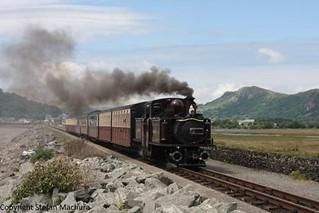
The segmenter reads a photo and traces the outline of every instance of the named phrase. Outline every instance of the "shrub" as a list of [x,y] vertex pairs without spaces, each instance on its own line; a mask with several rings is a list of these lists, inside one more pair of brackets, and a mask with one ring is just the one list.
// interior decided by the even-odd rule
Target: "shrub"
[[92,149],[90,145],[89,145],[83,140],[65,140],[64,143],[64,152],[67,156],[79,159],[84,159],[88,157],[94,157],[98,156],[103,157],[105,156],[105,153],[101,151],[96,149]]
[[296,180],[307,180],[307,178],[303,173],[302,174],[300,170],[294,170],[296,171],[292,171],[289,175],[290,177]]
[[62,192],[69,192],[75,190],[79,186],[83,179],[83,177],[79,167],[73,163],[69,160],[63,159],[58,159],[47,163],[43,165],[37,165],[34,170],[28,173],[14,192],[13,191],[12,197],[15,202],[19,202],[22,198],[34,195],[35,194],[51,194],[55,188]]
[[44,161],[51,159],[53,156],[54,155],[52,150],[41,147],[38,147],[32,155],[31,158],[31,162],[34,163],[40,160],[46,160]]

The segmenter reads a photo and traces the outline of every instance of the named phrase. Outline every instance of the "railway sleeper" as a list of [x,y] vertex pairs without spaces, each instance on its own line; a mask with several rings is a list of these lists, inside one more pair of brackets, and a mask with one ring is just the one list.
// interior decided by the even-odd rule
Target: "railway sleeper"
[[241,200],[248,203],[253,202],[251,201],[255,199],[255,198],[251,196],[246,195],[240,198],[240,200]]
[[263,209],[267,210],[268,211],[281,209],[282,211],[283,209],[276,205],[269,204],[264,206],[263,205]]
[[228,189],[224,187],[218,186],[216,187],[214,187],[214,189],[222,192],[229,190]]
[[208,186],[212,185],[212,183],[208,181],[204,181],[206,182],[201,182],[201,185]]
[[228,190],[224,193],[231,196],[233,195],[231,194],[237,193],[232,190]]
[[265,205],[265,203],[268,203],[262,200],[258,200],[260,199],[256,200],[252,200],[251,203],[252,204],[256,206]]
[[239,198],[245,195],[241,192],[236,192],[230,195],[233,197],[238,198]]

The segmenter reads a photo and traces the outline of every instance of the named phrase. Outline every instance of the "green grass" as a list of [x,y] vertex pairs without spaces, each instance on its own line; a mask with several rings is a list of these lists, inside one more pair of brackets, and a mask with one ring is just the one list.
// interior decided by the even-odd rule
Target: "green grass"
[[49,149],[41,147],[38,147],[34,152],[31,157],[31,162],[34,163],[40,160],[45,161],[51,159],[54,155],[53,151]]
[[315,129],[302,129],[298,130],[286,129],[252,130],[246,129],[248,130],[213,130],[213,134],[215,145],[220,145],[228,147],[244,149],[252,150],[256,151],[278,153],[301,156],[314,157],[319,157],[319,130]]
[[296,180],[307,180],[307,177],[302,173],[298,170],[294,170],[296,171],[292,171],[289,175],[290,177]]

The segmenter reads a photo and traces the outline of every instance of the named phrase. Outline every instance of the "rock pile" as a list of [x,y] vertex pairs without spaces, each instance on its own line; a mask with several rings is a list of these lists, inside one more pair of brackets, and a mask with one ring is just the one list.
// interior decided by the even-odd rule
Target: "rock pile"
[[[161,173],[148,173],[138,166],[129,162],[121,161],[116,158],[110,156],[106,158],[95,157],[82,160],[73,159],[87,175],[88,180],[94,180],[87,184],[87,186],[76,191],[65,193],[61,193],[56,188],[50,196],[41,194],[25,198],[18,204],[10,207],[13,209],[18,206],[28,207],[33,206],[33,212],[74,212],[78,213],[82,212],[97,213],[103,212],[110,213],[122,213],[126,212],[131,213],[145,212],[172,213],[199,213],[203,212],[220,213],[239,213],[236,203],[229,203],[221,202],[214,198],[206,198],[202,196],[190,185],[180,187],[175,183]],[[10,206],[10,200],[5,202],[5,206]]]

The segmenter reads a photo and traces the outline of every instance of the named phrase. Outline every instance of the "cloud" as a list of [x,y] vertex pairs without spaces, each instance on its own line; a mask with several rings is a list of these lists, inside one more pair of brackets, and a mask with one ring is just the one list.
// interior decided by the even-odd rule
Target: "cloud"
[[223,84],[218,84],[216,89],[213,91],[212,96],[215,98],[219,97],[225,93],[225,92],[232,91],[236,90],[236,88],[235,84],[231,83],[221,83]]
[[274,50],[269,48],[261,48],[258,50],[258,54],[259,53],[267,57],[268,57],[268,58],[269,63],[279,63],[281,62],[285,60],[283,59],[285,59],[283,55],[277,51]]
[[234,91],[240,88],[233,83],[216,83],[216,86],[211,86],[211,83],[210,85],[200,86],[195,87],[194,96],[196,99],[197,103],[206,103],[220,97],[226,92],[230,91]]
[[149,19],[146,15],[131,11],[125,8],[100,6],[94,6],[70,4],[63,3],[67,1],[57,0],[36,0],[10,1],[6,0],[0,3],[0,36],[9,36],[18,34],[26,28],[31,25],[39,26],[48,30],[61,29],[69,31],[78,38],[87,38],[93,36],[107,36],[113,34],[119,34],[126,33],[137,34],[147,32],[150,26],[144,23],[144,20]]
[[28,6],[37,5],[41,4],[41,5],[57,3],[61,3],[64,1],[62,0],[1,0],[0,4],[0,8],[7,7],[16,7],[14,8]]

